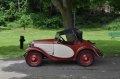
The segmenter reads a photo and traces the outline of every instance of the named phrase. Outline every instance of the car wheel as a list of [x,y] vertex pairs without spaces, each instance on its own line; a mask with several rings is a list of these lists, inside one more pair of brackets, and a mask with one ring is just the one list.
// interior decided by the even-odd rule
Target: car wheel
[[25,57],[26,62],[29,66],[34,67],[40,66],[42,62],[42,55],[40,53],[36,52],[29,52],[31,53],[27,53],[27,55]]
[[82,51],[78,54],[77,61],[79,65],[87,67],[88,66],[92,65],[94,62],[94,56],[92,51],[88,50],[84,50]]

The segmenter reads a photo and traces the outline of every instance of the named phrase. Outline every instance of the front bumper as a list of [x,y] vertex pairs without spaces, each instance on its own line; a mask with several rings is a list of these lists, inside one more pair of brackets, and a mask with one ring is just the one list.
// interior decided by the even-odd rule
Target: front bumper
[[99,56],[103,56],[103,52],[102,54],[100,51]]
[[28,54],[26,53],[22,55],[24,56],[24,57]]

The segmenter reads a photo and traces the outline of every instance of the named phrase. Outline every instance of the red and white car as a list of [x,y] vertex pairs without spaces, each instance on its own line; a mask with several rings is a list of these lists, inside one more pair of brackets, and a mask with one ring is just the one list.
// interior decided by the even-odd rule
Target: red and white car
[[[85,40],[83,40],[82,36],[82,32],[75,28],[71,29],[69,29],[61,31],[56,33],[55,39],[50,39],[38,40],[34,40],[26,50],[26,52],[24,56],[25,56],[26,63],[30,66],[34,67],[39,66],[42,64],[42,60],[45,58],[48,58],[52,60],[61,61],[61,60],[68,61],[77,61],[77,63],[83,66],[89,66],[93,64],[95,59],[95,57],[102,56],[102,52],[101,54],[98,48],[96,48],[96,47],[92,42]],[[70,41],[67,39],[67,36],[74,36],[75,38],[74,40]]]

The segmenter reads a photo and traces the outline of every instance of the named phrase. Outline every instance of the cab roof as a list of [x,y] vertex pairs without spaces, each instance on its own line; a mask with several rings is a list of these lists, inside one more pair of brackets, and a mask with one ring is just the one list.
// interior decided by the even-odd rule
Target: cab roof
[[69,28],[71,29],[67,29],[57,32],[58,33],[61,35],[67,34],[71,34],[75,33],[76,34],[78,30],[79,32],[79,29],[75,28]]
[[78,40],[79,39],[81,42],[83,39],[82,35],[83,33],[83,32],[76,28],[69,28],[71,29],[66,29],[62,31],[57,32],[58,35],[63,35],[72,34],[76,36]]

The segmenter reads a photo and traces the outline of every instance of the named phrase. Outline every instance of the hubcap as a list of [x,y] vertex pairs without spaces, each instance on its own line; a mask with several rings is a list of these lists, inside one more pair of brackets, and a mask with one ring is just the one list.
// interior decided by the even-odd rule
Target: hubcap
[[32,61],[35,61],[35,58],[32,58]]
[[34,54],[30,54],[28,57],[28,60],[31,65],[35,65],[39,63],[40,61],[41,63],[41,57],[39,55],[32,53]]
[[88,59],[88,58],[85,54],[84,59],[86,62]]
[[93,57],[91,53],[87,52],[88,53],[84,53],[80,55],[80,63],[83,65],[88,65],[92,63],[93,61]]
[[31,58],[32,61],[35,61],[37,59],[36,55],[33,55]]

